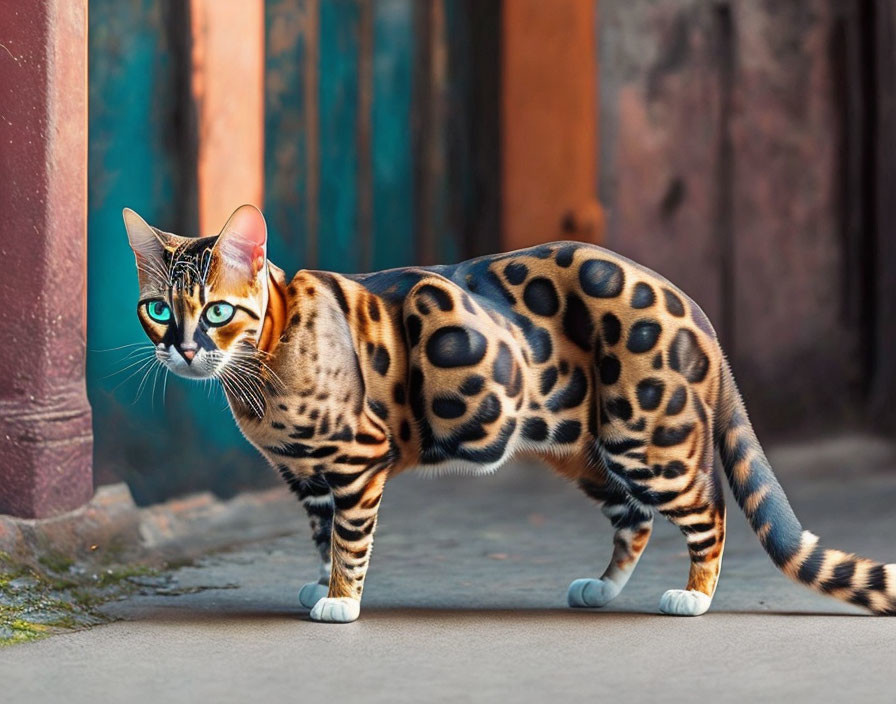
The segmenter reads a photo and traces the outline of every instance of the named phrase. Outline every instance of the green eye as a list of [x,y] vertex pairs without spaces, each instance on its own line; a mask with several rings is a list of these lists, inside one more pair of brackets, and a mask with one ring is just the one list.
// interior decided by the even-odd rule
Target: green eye
[[161,323],[166,323],[170,321],[171,317],[171,311],[169,306],[164,302],[159,300],[147,302],[146,309],[149,317],[156,322]]
[[233,306],[225,302],[217,302],[209,305],[206,309],[204,313],[205,318],[208,323],[213,326],[220,326],[225,324],[231,320],[234,314],[235,310]]

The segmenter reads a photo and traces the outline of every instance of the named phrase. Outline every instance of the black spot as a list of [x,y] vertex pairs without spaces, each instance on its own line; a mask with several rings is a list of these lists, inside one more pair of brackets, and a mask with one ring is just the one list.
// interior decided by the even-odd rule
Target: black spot
[[574,420],[567,420],[560,423],[555,429],[553,433],[553,441],[562,444],[567,444],[575,442],[581,434],[581,422]]
[[354,439],[354,434],[351,429],[347,426],[343,426],[341,429],[334,433],[329,437],[329,440],[334,441],[350,441]]
[[560,375],[564,376],[569,373],[569,364],[567,360],[560,360],[558,367]]
[[652,361],[652,368],[657,370],[662,369],[663,365],[663,357],[662,352],[658,352],[654,357]]
[[386,420],[388,417],[388,409],[382,402],[372,399],[368,399],[367,404],[371,411],[382,420]]
[[668,289],[664,288],[663,292],[667,309],[670,314],[676,317],[683,317],[685,314],[685,310],[682,301],[675,293]]
[[411,431],[410,426],[407,420],[402,420],[399,431],[399,436],[401,440],[405,442],[409,441],[411,435]]
[[367,298],[368,308],[368,313],[371,320],[375,322],[379,321],[381,316],[380,313],[380,309],[378,301],[375,297],[371,296]]
[[618,296],[622,292],[624,285],[624,274],[621,268],[616,264],[607,260],[598,259],[585,261],[580,268],[579,273],[580,284],[587,295],[599,298],[610,298]]
[[462,400],[455,397],[450,397],[444,396],[435,398],[432,403],[432,409],[434,414],[440,418],[451,419],[458,418],[464,415],[466,411],[466,403]]
[[512,306],[516,304],[516,298],[506,287],[494,271],[489,270],[485,273],[484,278],[485,283],[495,289],[505,299],[508,304]]
[[679,386],[673,393],[670,398],[666,408],[666,414],[671,416],[676,415],[682,411],[687,401],[687,390],[685,386]]
[[442,311],[447,312],[453,310],[454,304],[449,294],[441,288],[429,284],[425,284],[418,290],[417,295],[421,297],[429,297]]
[[670,447],[680,444],[685,441],[694,429],[694,424],[689,423],[683,425],[674,427],[664,426],[660,426],[655,429],[652,438],[652,443],[659,447]]
[[546,440],[548,436],[548,429],[547,425],[543,419],[535,417],[536,418],[529,418],[525,420],[522,429],[522,433],[525,438],[537,442],[542,442]]
[[575,245],[568,245],[557,250],[555,257],[556,264],[563,268],[568,268],[572,263],[574,255],[578,247]]
[[545,369],[542,373],[540,381],[540,390],[542,395],[546,395],[549,393],[556,383],[558,378],[557,368],[552,366]]
[[830,577],[821,584],[821,589],[827,592],[837,589],[852,588],[852,581],[856,568],[856,562],[852,558],[840,563],[835,566]]
[[405,319],[405,325],[408,337],[408,341],[411,347],[415,346],[419,343],[422,329],[422,321],[417,315],[411,314]]
[[533,359],[536,363],[544,363],[549,359],[552,353],[553,349],[550,333],[545,329],[541,327],[531,327],[523,331],[529,346],[532,351]]
[[307,426],[293,425],[294,431],[288,435],[293,439],[311,439],[315,434],[315,426]]
[[636,395],[639,406],[646,411],[651,411],[657,409],[662,399],[664,391],[664,384],[662,380],[655,378],[646,378],[639,382],[636,388]]
[[642,282],[638,282],[635,286],[632,295],[631,302],[631,306],[636,309],[643,309],[652,306],[655,302],[655,294],[651,286]]
[[800,582],[807,583],[812,583],[817,577],[823,565],[825,549],[818,545],[816,545],[810,554],[806,557],[797,574],[797,578]]
[[574,408],[581,404],[587,394],[588,388],[587,378],[583,371],[580,367],[576,367],[573,371],[568,384],[562,389],[556,392],[545,404],[548,409],[555,412],[562,409]]
[[486,424],[492,423],[500,417],[501,413],[501,403],[497,396],[493,393],[489,393],[483,400],[476,412],[476,420],[481,423]]
[[868,571],[866,585],[867,588],[873,591],[886,592],[887,590],[886,575],[884,565],[878,564],[871,567]]
[[672,460],[663,466],[659,465],[654,468],[654,473],[659,475],[660,474],[667,479],[673,479],[686,473],[687,469],[685,464],[678,460]]
[[513,285],[519,285],[525,280],[528,274],[528,267],[524,264],[517,262],[509,262],[504,269],[504,274],[507,281]]
[[523,299],[526,305],[533,313],[543,316],[551,316],[557,313],[559,309],[559,299],[555,288],[551,281],[543,277],[538,277],[533,279],[526,285],[523,296]]
[[502,341],[499,343],[498,352],[494,360],[492,372],[495,381],[505,387],[509,385],[514,365],[514,361],[510,350],[506,343]]
[[377,345],[373,354],[371,361],[374,370],[382,376],[387,374],[390,364],[390,357],[389,353],[383,345]]
[[621,454],[644,447],[644,442],[637,438],[626,438],[617,441],[613,440],[603,440],[602,443],[604,448],[608,453],[616,455]]
[[646,418],[642,416],[636,422],[627,424],[627,427],[631,430],[635,432],[640,432],[644,430],[646,426]]
[[629,332],[627,343],[627,349],[634,353],[642,353],[647,352],[655,346],[659,338],[661,331],[661,327],[656,321],[650,320],[640,320],[633,325]]
[[301,318],[300,314],[296,313],[296,314],[292,315],[290,319],[290,326],[294,327],[298,326],[301,322]]
[[566,299],[566,305],[563,317],[563,327],[564,333],[572,342],[585,351],[590,351],[592,347],[592,341],[594,337],[594,324],[587,308],[581,298],[573,293],[569,293]]
[[409,394],[411,409],[414,415],[418,420],[423,417],[424,403],[422,388],[423,386],[423,374],[419,367],[413,366],[410,371],[409,384]]
[[466,396],[473,396],[479,393],[483,388],[485,380],[481,375],[470,375],[460,384],[459,391]]
[[344,314],[349,315],[350,309],[344,292],[336,277],[330,274],[326,274],[322,275],[318,274],[321,279],[328,283],[338,303]]
[[396,404],[403,405],[405,402],[406,398],[404,386],[398,381],[393,387],[393,399]]
[[709,359],[700,346],[695,334],[690,330],[683,328],[676,333],[669,350],[669,364],[672,369],[682,374],[688,381],[696,383],[704,380],[707,374],[709,366]]
[[621,365],[618,359],[612,355],[606,355],[600,360],[599,370],[601,382],[605,385],[611,385],[618,381],[621,370]]
[[426,354],[432,364],[438,367],[447,368],[475,365],[484,358],[487,348],[487,340],[485,336],[476,330],[468,327],[448,326],[436,330],[430,337],[426,345]]
[[619,340],[621,336],[621,324],[619,318],[612,313],[606,313],[602,319],[602,326],[604,341],[607,345],[615,345]]
[[626,398],[618,398],[610,399],[606,404],[607,413],[611,415],[619,418],[624,421],[628,420],[632,417],[633,411],[631,404]]
[[280,422],[271,422],[271,427],[276,430],[281,430],[285,428],[284,424]]
[[[506,387],[507,395],[511,398],[516,397],[522,389],[522,371],[519,366],[515,365],[513,371],[511,382]],[[517,409],[519,409],[524,399],[520,398],[517,404]]]

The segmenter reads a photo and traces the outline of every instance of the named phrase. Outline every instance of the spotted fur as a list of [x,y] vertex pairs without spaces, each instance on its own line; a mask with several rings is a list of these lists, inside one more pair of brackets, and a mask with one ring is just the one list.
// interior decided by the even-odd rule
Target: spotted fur
[[[697,615],[708,609],[718,581],[725,536],[725,505],[713,458],[718,448],[733,493],[772,560],[789,576],[821,592],[886,615],[896,612],[896,568],[823,547],[798,522],[758,443],[713,329],[700,308],[675,286],[653,272],[605,249],[581,243],[560,242],[445,266],[404,268],[349,277],[321,271],[300,271],[290,282],[264,258],[265,232],[261,214],[244,206],[217,238],[186,240],[153,230],[134,215],[127,222],[141,275],[141,300],[164,295],[175,315],[167,327],[141,320],[167,362],[182,356],[185,343],[208,349],[206,375],[221,378],[239,428],[279,472],[306,507],[322,562],[321,579],[302,588],[300,598],[317,620],[346,621],[357,617],[385,480],[410,468],[461,469],[484,474],[523,454],[539,457],[602,505],[615,530],[613,557],[602,578],[574,580],[567,595],[571,606],[603,606],[624,587],[649,540],[654,514],[660,513],[682,529],[692,563],[686,589],[666,592],[659,605],[666,614]],[[202,311],[208,300],[228,300],[246,312],[216,330],[202,329]]]

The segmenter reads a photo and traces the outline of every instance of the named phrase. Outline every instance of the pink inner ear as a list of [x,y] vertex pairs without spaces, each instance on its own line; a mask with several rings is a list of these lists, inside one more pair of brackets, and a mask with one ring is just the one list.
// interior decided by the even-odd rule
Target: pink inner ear
[[243,205],[230,218],[220,234],[216,249],[228,265],[249,269],[253,275],[259,271],[264,264],[266,253],[265,247],[267,234],[265,221],[261,213],[251,205]]

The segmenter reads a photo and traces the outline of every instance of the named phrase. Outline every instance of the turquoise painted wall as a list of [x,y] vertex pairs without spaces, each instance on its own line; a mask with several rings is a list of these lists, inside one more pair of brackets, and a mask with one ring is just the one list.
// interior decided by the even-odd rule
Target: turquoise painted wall
[[[471,179],[465,176],[468,160],[457,148],[470,121],[456,118],[452,135],[437,133],[424,124],[436,92],[418,67],[433,39],[421,40],[421,28],[427,20],[426,3],[403,0],[270,0],[266,1],[265,210],[270,228],[270,257],[289,273],[304,267],[350,272],[419,263],[422,250],[444,260],[456,259],[463,248],[459,217],[450,217],[450,203],[468,204]],[[226,496],[242,488],[274,481],[273,475],[237,431],[219,389],[169,377],[142,365],[150,349],[135,316],[137,280],[120,215],[122,207],[132,207],[158,227],[183,234],[196,234],[196,119],[189,96],[189,3],[160,3],[153,0],[90,0],[90,74],[88,384],[95,420],[97,482],[127,480],[140,504],[204,488]],[[430,139],[456,159],[453,173],[427,173],[414,149]],[[449,70],[450,93],[461,110],[469,72],[462,46],[455,64],[465,70]],[[455,24],[465,4],[451,0],[433,0],[446,3],[448,20]],[[437,196],[420,205],[421,173]],[[426,219],[431,246],[421,247],[421,223]]]

